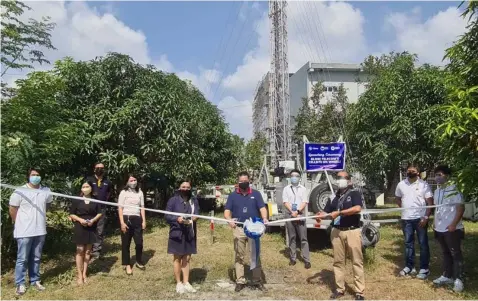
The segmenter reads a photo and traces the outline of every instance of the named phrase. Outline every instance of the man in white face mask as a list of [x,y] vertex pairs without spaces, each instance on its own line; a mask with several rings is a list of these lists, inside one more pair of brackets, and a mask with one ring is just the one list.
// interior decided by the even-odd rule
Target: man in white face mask
[[332,219],[332,224],[331,239],[334,255],[334,261],[333,268],[335,279],[336,290],[331,294],[331,299],[337,299],[344,296],[345,290],[345,269],[346,253],[350,254],[353,266],[355,298],[357,300],[364,300],[365,281],[364,276],[362,246],[362,237],[360,225],[360,214],[363,204],[361,194],[357,191],[352,189],[352,183],[349,174],[344,171],[337,173],[338,179],[337,183],[339,188],[334,199],[326,204],[324,211],[317,214],[317,222],[321,222],[322,219]]
[[[292,183],[284,188],[282,197],[284,205],[287,211],[288,216],[294,218],[303,215],[308,204],[307,195],[308,197],[307,190],[304,186],[300,184],[300,170],[292,170],[290,173],[290,182]],[[289,221],[285,224],[289,237],[290,265],[296,265],[296,242],[298,236],[301,243],[301,254],[304,261],[306,270],[311,268],[309,252],[309,246],[307,238],[307,229],[305,220],[300,220],[298,221]]]

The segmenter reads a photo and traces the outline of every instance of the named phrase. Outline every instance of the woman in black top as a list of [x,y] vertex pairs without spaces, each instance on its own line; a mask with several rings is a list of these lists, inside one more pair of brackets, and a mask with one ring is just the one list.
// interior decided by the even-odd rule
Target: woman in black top
[[91,255],[92,245],[97,242],[96,225],[101,216],[101,208],[99,203],[91,202],[92,194],[92,186],[90,182],[86,182],[82,185],[80,197],[81,196],[85,197],[84,201],[74,200],[70,209],[70,217],[74,223],[74,231],[73,242],[77,245],[76,260],[78,275],[78,279],[77,281],[79,285],[86,283],[87,273],[87,268]]

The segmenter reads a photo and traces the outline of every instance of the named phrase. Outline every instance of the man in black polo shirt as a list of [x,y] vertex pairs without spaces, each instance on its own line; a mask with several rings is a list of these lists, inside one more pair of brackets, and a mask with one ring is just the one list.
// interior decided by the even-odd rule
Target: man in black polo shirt
[[[99,200],[104,201],[109,201],[112,185],[110,181],[104,176],[104,172],[105,168],[103,163],[96,163],[94,170],[94,176],[89,177],[88,181],[92,183],[93,187],[92,188],[94,197]],[[106,205],[102,205],[102,215],[100,219],[97,223],[97,233],[99,242],[94,244],[92,250],[92,257],[97,258],[101,255],[102,246],[104,239],[105,234],[106,214],[105,216]]]
[[333,266],[336,288],[330,298],[337,299],[344,296],[345,288],[345,269],[346,253],[350,254],[352,259],[356,300],[364,300],[365,279],[364,276],[362,246],[362,237],[360,225],[360,214],[363,204],[361,194],[357,191],[352,189],[351,180],[349,175],[346,171],[342,171],[337,174],[338,178],[338,190],[334,199],[326,204],[324,211],[317,214],[317,223],[324,219],[332,219],[331,239],[334,255],[334,262]]

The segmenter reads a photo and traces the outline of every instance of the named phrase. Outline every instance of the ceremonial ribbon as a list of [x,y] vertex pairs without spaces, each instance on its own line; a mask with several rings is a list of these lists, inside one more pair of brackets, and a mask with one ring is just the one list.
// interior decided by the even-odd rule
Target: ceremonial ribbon
[[[143,207],[124,204],[125,205],[119,205],[116,203],[108,202],[95,199],[89,199],[91,202],[118,207],[127,207],[137,209],[143,209],[147,211],[183,217],[195,217],[208,220],[214,220],[228,223],[233,222],[237,224],[244,224],[243,222],[208,216],[180,213],[156,209],[147,208]],[[377,214],[397,212],[408,210],[412,210],[441,207],[446,206],[455,206],[458,204],[450,204],[443,204],[408,208],[399,208],[377,209],[365,209],[360,212],[363,214]],[[316,219],[318,216],[299,216],[301,217],[281,219],[265,223],[265,225],[271,225],[283,223],[289,221],[294,221],[310,219]],[[43,193],[63,198],[85,201],[85,197],[67,195],[51,191],[37,190],[36,193]],[[32,192],[34,189],[6,184],[0,182],[0,187],[11,189],[18,191]],[[385,222],[392,222],[390,221],[382,221]]]

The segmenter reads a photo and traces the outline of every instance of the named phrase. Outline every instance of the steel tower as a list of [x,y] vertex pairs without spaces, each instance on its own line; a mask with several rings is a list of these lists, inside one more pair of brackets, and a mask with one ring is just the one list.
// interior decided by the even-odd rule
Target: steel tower
[[270,37],[271,67],[269,75],[269,94],[268,117],[268,132],[269,152],[271,156],[271,167],[274,168],[278,166],[278,162],[282,160],[289,160],[291,155],[290,107],[289,83],[288,60],[287,13],[286,12],[287,2],[279,0],[275,1],[269,0]]

